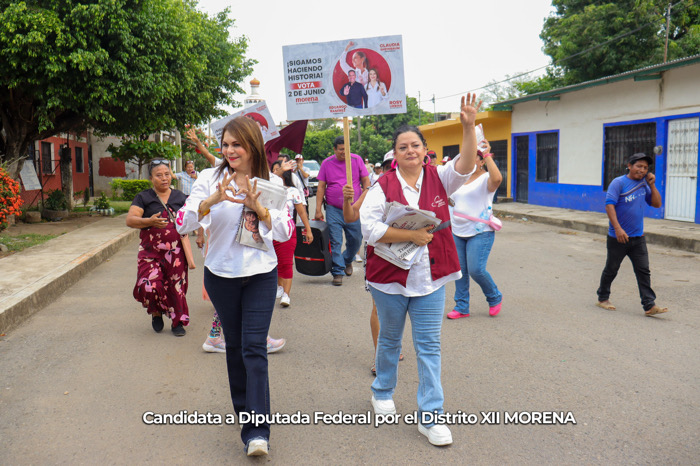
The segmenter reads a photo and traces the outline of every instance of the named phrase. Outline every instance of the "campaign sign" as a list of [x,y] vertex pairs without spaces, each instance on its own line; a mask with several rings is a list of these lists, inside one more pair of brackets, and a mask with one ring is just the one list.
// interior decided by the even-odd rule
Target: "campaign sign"
[[279,132],[267,106],[266,102],[262,101],[233,114],[211,123],[210,127],[214,134],[216,140],[220,143],[223,129],[229,121],[240,116],[244,116],[253,120],[258,124],[261,130],[263,137],[265,143],[280,136]]
[[287,120],[314,119],[383,114],[406,113],[406,101],[402,46],[402,37],[397,35],[379,37],[285,46],[283,50],[287,112]]

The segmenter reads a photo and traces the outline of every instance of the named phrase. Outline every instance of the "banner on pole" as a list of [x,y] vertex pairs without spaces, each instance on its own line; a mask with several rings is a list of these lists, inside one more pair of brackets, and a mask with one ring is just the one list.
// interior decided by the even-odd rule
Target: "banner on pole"
[[381,114],[406,113],[406,100],[401,35],[379,37],[285,46],[283,50],[287,112],[287,120],[332,118]]
[[263,137],[265,143],[280,136],[279,132],[267,106],[266,101],[262,101],[256,104],[214,122],[212,122],[210,126],[216,140],[220,143],[223,129],[229,121],[240,116],[244,116],[254,120],[260,127]]

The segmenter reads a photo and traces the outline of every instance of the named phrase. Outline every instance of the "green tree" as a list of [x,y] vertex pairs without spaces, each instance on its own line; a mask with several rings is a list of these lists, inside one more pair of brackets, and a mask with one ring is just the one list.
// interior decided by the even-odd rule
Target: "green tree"
[[117,146],[110,144],[107,149],[110,153],[112,158],[128,163],[135,163],[138,167],[138,174],[141,176],[143,166],[151,160],[158,159],[174,160],[181,155],[180,147],[167,142],[157,142],[135,139],[123,139],[121,145]]
[[[572,84],[620,73],[663,62],[666,32],[666,13],[668,0],[620,0],[604,2],[597,0],[552,0],[556,11],[545,22],[540,36],[544,42],[544,51],[563,72],[564,84]],[[668,60],[688,56],[700,52],[700,3],[691,1],[681,1],[676,3],[671,12],[668,55]],[[588,50],[600,44],[605,44],[600,47]]]
[[432,113],[420,109],[416,98],[412,97],[406,96],[407,106],[407,112],[399,114],[374,115],[363,118],[363,132],[365,127],[365,121],[369,120],[369,124],[375,129],[376,133],[385,138],[391,140],[394,132],[398,127],[405,124],[417,126],[421,124],[426,124],[434,121],[434,117]]
[[78,131],[89,126],[105,134],[134,136],[202,122],[222,114],[217,104],[237,105],[231,95],[243,92],[239,84],[250,72],[254,61],[246,58],[247,38],[230,39],[228,32],[233,23],[227,10],[212,17],[197,11],[195,0],[50,0],[22,1],[0,0],[0,95],[0,162],[11,162],[11,174],[17,179],[29,143],[61,132]]

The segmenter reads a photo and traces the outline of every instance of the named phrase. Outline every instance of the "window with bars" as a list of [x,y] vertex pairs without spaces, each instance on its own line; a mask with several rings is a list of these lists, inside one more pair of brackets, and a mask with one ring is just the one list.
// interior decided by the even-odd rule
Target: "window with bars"
[[626,125],[609,126],[605,128],[604,141],[604,168],[605,172],[603,189],[606,190],[613,179],[626,174],[627,160],[630,155],[641,152],[651,156],[656,143],[656,122]]
[[53,174],[52,148],[52,144],[48,142],[41,142],[41,153],[42,173],[45,175],[49,175]]
[[551,133],[541,133],[536,135],[537,146],[536,155],[536,181],[541,182],[549,182],[556,183],[558,180],[558,131]]
[[452,145],[448,146],[443,146],[443,152],[442,157],[443,161],[447,156],[451,159],[458,154],[459,154],[459,145]]
[[497,196],[506,196],[507,192],[507,180],[508,178],[507,161],[508,140],[498,140],[496,141],[489,141],[493,155],[493,159],[502,175],[503,180],[497,191]]
[[75,157],[76,169],[76,173],[84,173],[83,147],[75,147]]

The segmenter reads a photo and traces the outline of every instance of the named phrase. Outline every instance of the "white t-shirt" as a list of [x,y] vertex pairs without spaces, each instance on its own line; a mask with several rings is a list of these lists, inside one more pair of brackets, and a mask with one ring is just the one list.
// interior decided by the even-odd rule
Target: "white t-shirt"
[[468,184],[462,186],[450,196],[455,203],[454,207],[450,206],[450,211],[452,226],[452,231],[454,235],[462,237],[470,237],[477,235],[476,225],[479,223],[484,226],[482,231],[493,231],[492,227],[486,224],[465,219],[453,215],[454,211],[473,217],[479,218],[482,213],[492,206],[493,197],[495,192],[488,192],[488,184],[489,174],[485,173],[475,180]]

